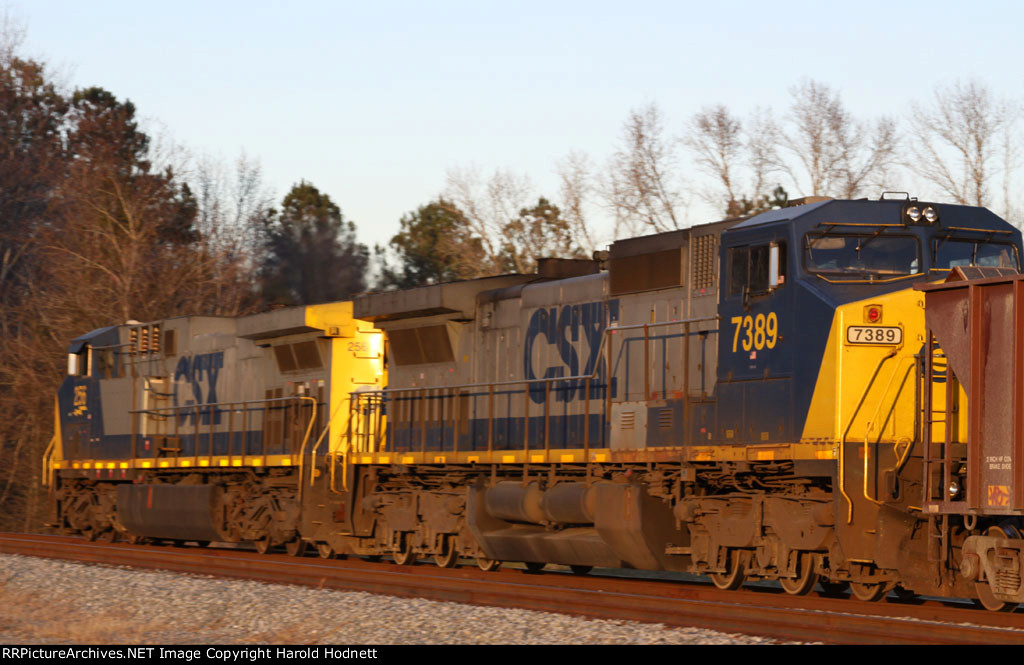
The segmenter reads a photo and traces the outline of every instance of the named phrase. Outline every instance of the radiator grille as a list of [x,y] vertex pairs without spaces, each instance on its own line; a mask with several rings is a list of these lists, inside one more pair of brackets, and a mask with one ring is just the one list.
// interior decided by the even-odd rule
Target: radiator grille
[[705,235],[693,238],[693,271],[692,282],[694,290],[705,290],[715,288],[714,262],[717,236],[713,235]]

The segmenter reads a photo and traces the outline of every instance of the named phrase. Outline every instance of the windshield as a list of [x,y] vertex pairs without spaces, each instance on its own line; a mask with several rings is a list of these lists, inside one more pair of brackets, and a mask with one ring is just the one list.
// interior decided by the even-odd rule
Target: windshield
[[809,272],[831,274],[851,279],[868,279],[897,277],[919,273],[921,265],[917,240],[911,236],[885,236],[874,234],[853,235],[845,234],[807,234],[805,245],[806,268]]
[[998,243],[990,243],[959,239],[945,239],[934,241],[934,265],[936,269],[948,270],[958,266],[972,266],[995,267],[1019,269],[1019,263],[1016,247],[1010,244]]

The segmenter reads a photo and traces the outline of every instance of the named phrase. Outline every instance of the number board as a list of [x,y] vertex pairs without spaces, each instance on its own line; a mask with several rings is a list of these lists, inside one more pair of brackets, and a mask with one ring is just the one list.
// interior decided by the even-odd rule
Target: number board
[[898,345],[902,343],[903,331],[901,327],[871,326],[848,326],[847,331],[846,340],[848,344],[867,344],[890,345]]

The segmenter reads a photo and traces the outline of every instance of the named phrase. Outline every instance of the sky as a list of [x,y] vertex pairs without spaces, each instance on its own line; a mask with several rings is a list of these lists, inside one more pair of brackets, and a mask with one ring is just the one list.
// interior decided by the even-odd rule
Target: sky
[[[27,30],[25,51],[50,63],[72,87],[97,85],[133,102],[150,127],[159,127],[191,151],[230,162],[243,153],[260,163],[269,192],[277,200],[303,178],[331,196],[367,244],[384,243],[398,230],[400,216],[435,198],[444,189],[447,170],[473,166],[486,178],[498,168],[529,175],[541,195],[557,196],[556,161],[572,150],[586,151],[598,165],[608,159],[629,111],[655,101],[665,113],[667,130],[681,135],[686,121],[703,106],[721,103],[742,116],[758,106],[771,106],[781,116],[789,102],[788,89],[806,76],[838,88],[851,111],[860,118],[903,113],[912,99],[928,105],[935,85],[978,77],[1003,96],[1024,97],[1023,3],[994,1],[728,2],[474,1],[391,2],[216,0],[157,3],[117,0],[18,0],[6,5]],[[713,221],[715,212],[698,206],[691,221]]]

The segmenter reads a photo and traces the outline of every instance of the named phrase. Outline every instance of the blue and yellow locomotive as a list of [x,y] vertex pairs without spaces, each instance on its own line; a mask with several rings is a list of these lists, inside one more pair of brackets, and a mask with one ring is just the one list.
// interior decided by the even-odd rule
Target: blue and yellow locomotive
[[[1024,300],[1017,318],[1021,233],[986,209],[911,200],[848,201],[820,199],[750,217],[617,242],[593,260],[542,260],[536,274],[500,276],[361,296],[334,321],[294,328],[257,317],[226,321],[216,344],[194,333],[185,372],[135,361],[127,380],[131,325],[73,342],[72,355],[91,347],[89,361],[75,361],[58,403],[59,432],[47,463],[61,525],[86,532],[184,540],[251,540],[263,548],[282,543],[296,554],[312,543],[323,554],[389,555],[402,564],[427,555],[444,567],[470,556],[485,570],[513,560],[534,568],[557,562],[582,573],[594,566],[706,573],[721,588],[736,588],[747,579],[776,579],[789,594],[807,593],[816,583],[850,587],[856,597],[875,600],[891,590],[975,598],[997,610],[1024,601],[1019,572],[1024,566],[1024,481],[1014,462],[1024,450]],[[304,350],[279,348],[308,342],[319,350],[318,374],[301,374]],[[341,341],[365,339],[369,353],[336,365]],[[216,406],[207,407],[194,382],[222,376]],[[123,382],[98,394],[82,376],[111,371]],[[109,429],[82,434],[82,414],[100,411]],[[116,423],[120,454],[101,454]],[[159,396],[192,394],[192,403],[162,404]],[[381,383],[354,379],[360,364]],[[208,356],[214,348],[238,349],[220,360]],[[287,316],[309,319],[315,308],[298,308]]]

